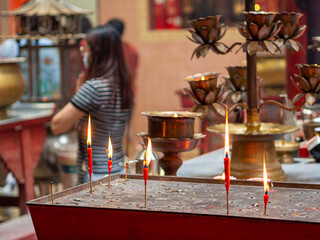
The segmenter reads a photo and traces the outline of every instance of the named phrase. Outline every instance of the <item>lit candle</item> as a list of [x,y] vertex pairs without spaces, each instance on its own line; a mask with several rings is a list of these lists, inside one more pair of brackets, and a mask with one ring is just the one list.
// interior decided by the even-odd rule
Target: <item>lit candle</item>
[[93,172],[92,165],[92,153],[91,136],[91,117],[89,113],[88,126],[87,143],[87,156],[88,166],[88,170],[90,178],[90,192],[92,195],[92,170]]
[[152,147],[150,138],[148,136],[148,140],[147,149],[145,155],[144,161],[143,164],[143,175],[145,183],[145,206],[147,206],[147,187],[148,171],[148,166],[151,160],[152,151]]
[[108,157],[108,162],[109,178],[109,187],[108,185],[109,189],[111,187],[110,182],[111,173],[112,165],[112,159],[113,151],[111,139],[110,135],[109,133],[108,149],[106,150]]
[[225,156],[224,160],[225,176],[225,185],[227,196],[227,213],[229,216],[229,197],[230,179],[230,160],[228,156],[229,152],[229,138],[228,121],[228,109],[226,105],[226,121],[225,126],[226,124],[225,131]]
[[264,214],[266,214],[268,199],[269,201],[269,186],[267,174],[265,160],[265,150],[264,148],[263,163],[263,170],[264,186]]

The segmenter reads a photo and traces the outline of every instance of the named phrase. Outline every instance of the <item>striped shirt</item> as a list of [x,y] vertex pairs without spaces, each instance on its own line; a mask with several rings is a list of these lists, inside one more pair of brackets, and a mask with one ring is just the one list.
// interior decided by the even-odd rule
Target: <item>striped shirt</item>
[[87,134],[88,114],[91,113],[92,146],[92,159],[93,173],[100,174],[108,174],[108,158],[106,152],[108,144],[108,138],[110,133],[113,148],[112,165],[112,173],[119,172],[121,168],[118,163],[123,162],[124,157],[123,152],[123,141],[126,127],[131,113],[131,109],[121,109],[121,93],[119,87],[112,81],[108,79],[92,79],[83,84],[79,90],[74,96],[71,101],[72,104],[79,109],[87,113],[86,115],[79,120],[76,127],[79,141],[78,158],[78,173],[79,183],[84,183],[84,177],[87,171]]

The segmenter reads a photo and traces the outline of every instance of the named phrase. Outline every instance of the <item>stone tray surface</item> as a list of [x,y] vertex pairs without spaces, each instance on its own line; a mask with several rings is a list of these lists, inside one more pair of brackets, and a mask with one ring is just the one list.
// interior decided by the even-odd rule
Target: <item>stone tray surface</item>
[[[144,182],[141,176],[137,175],[128,175],[128,182],[124,182],[124,175],[112,175],[111,188],[108,188],[108,177],[93,182],[93,195],[89,191],[89,183],[85,184],[54,194],[54,205],[63,207],[121,209],[129,210],[195,214],[214,215],[226,215],[226,192],[223,180],[192,178],[170,177],[149,176],[147,191],[147,207],[145,207],[144,200]],[[231,180],[230,195],[230,216],[250,218],[272,219],[320,223],[320,185],[310,184],[274,183],[274,187],[270,191],[270,196],[267,211],[267,216],[263,214],[263,182]],[[32,205],[52,205],[51,196],[46,196],[28,202]]]

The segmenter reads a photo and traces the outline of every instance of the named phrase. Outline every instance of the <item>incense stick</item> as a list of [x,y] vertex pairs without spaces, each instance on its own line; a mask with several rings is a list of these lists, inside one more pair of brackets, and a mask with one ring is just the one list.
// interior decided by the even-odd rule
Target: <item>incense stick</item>
[[52,204],[54,204],[53,190],[53,183],[52,182],[50,183],[51,189],[51,194]]
[[229,194],[227,191],[227,215],[229,215]]
[[147,184],[145,184],[145,206],[147,206]]
[[127,177],[128,167],[128,163],[126,163],[126,167],[125,178],[125,182],[127,182]]
[[93,190],[92,192],[92,177],[90,175],[90,192],[92,195]]

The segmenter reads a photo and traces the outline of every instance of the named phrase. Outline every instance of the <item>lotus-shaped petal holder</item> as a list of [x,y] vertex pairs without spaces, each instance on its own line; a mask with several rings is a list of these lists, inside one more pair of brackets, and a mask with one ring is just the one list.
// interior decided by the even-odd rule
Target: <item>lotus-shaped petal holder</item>
[[296,88],[303,92],[297,94],[292,100],[293,103],[297,102],[301,97],[305,95],[305,101],[306,101],[308,105],[312,105],[316,100],[320,93],[320,66],[316,64],[308,65],[310,64],[297,64],[296,66],[298,67],[300,71],[300,75],[296,74],[294,74],[295,78],[296,78],[297,82],[295,82],[292,77],[291,79]]
[[188,76],[184,79],[190,84],[191,90],[185,88],[183,92],[185,96],[186,96],[192,101],[197,104],[190,111],[197,112],[202,112],[204,118],[208,112],[208,106],[215,112],[220,115],[224,116],[225,112],[225,106],[221,101],[222,93],[223,93],[222,89],[222,85],[217,86],[218,77],[220,73],[212,73],[209,72],[201,74],[199,73],[192,76]]
[[[218,54],[224,54],[228,52],[228,46],[221,42],[217,42],[226,34],[227,26],[219,23],[221,15],[217,15],[215,16],[209,16],[205,18],[200,18],[192,20],[191,23],[193,30],[188,30],[191,34],[192,38],[188,37],[192,42],[199,44],[199,45],[194,51],[191,58],[191,60],[195,54],[198,59],[200,56],[205,57],[210,49],[214,52]],[[221,29],[225,26],[224,30]]]
[[229,92],[228,95],[233,103],[237,103],[242,102],[247,100],[247,94],[246,89],[247,91],[247,67],[245,66],[234,66],[232,67],[230,66],[225,68],[228,70],[228,71],[230,78],[225,78],[226,82],[225,81],[227,91]]
[[304,14],[292,12],[288,13],[289,12],[284,12],[282,13],[277,13],[274,19],[275,23],[279,21],[280,21],[282,26],[281,29],[278,34],[278,38],[276,41],[277,45],[280,47],[283,45],[285,45],[289,51],[293,52],[294,51],[299,51],[300,46],[303,49],[299,42],[294,39],[296,39],[300,37],[305,31],[306,29],[306,25],[299,25],[299,20],[303,15]]
[[245,37],[248,40],[244,43],[243,43],[238,51],[242,48],[244,52],[247,52],[250,56],[259,51],[267,51],[273,54],[278,50],[280,50],[278,46],[273,42],[278,33],[281,29],[281,21],[275,22],[274,23],[275,13],[267,12],[257,12],[252,11],[248,12],[244,12],[245,23],[238,23],[238,29],[241,35]]
[[318,51],[320,51],[320,36],[316,36],[312,37],[313,44],[309,45],[308,48],[308,49],[312,49]]

